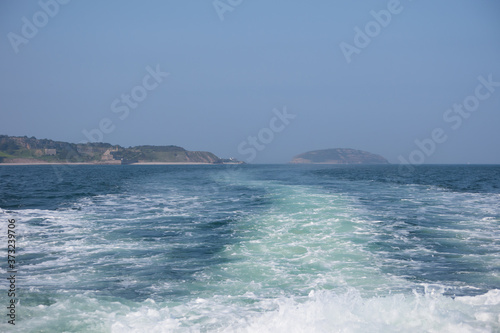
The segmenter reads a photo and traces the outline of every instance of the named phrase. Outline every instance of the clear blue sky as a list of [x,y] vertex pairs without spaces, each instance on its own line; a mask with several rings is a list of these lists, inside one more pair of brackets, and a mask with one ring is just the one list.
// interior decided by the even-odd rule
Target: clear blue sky
[[[83,130],[99,129],[104,142],[125,146],[140,145],[178,145],[190,150],[210,151],[222,157],[250,158],[249,148],[255,150],[254,163],[281,163],[304,151],[341,147],[365,150],[382,155],[395,164],[402,158],[427,163],[500,163],[500,86],[480,86],[479,76],[500,83],[500,1],[490,0],[395,1],[312,1],[220,0],[218,13],[212,1],[122,1],[73,0],[61,5],[55,0],[25,1],[0,1],[0,134],[27,136],[74,142],[86,140]],[[372,35],[368,44],[358,35],[357,51],[345,57],[345,45],[355,48],[356,27]],[[160,71],[169,73],[155,81],[146,68],[155,71],[158,64]],[[296,118],[272,120],[284,108]],[[453,111],[452,107],[465,101],[473,111]],[[121,100],[122,95],[133,93],[139,102]],[[260,151],[253,147],[249,136],[256,137]],[[433,142],[432,131],[442,130]],[[377,24],[371,10],[381,15]],[[98,124],[104,119],[105,134]],[[422,140],[424,146],[418,147],[414,140]],[[383,13],[391,14],[390,23]]]

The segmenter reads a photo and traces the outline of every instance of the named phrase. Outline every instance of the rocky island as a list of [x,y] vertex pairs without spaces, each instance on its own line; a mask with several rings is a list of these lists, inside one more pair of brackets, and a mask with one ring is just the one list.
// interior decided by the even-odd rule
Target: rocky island
[[112,145],[108,143],[72,143],[42,139],[23,137],[0,135],[0,164],[38,164],[61,163],[100,164],[176,164],[239,164],[244,163],[233,159],[222,159],[210,152],[198,151],[188,151],[181,147],[175,146],[155,146],[147,145],[125,148],[118,145]]
[[311,151],[296,156],[289,162],[292,164],[390,164],[387,160],[381,156],[364,151],[346,148],[336,148],[334,149],[330,149]]

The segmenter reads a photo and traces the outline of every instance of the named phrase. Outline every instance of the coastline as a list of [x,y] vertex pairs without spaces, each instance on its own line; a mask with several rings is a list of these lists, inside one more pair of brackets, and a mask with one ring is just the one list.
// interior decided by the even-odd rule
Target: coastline
[[119,165],[117,166],[126,165],[219,165],[238,164],[242,163],[222,163],[222,164],[195,162],[142,162],[122,164],[116,163],[99,163],[85,162],[67,163],[55,162],[53,163],[49,162],[31,163],[22,162],[18,163],[0,163],[0,166],[4,165],[7,166],[13,166],[20,165],[18,166],[35,165],[100,165],[98,166],[107,165]]
[[210,163],[205,163],[199,162],[201,163],[193,162],[148,162],[139,162],[135,163],[125,164],[126,165],[216,165],[218,164]]
[[231,164],[246,164],[233,158],[220,158],[211,152],[201,151],[188,151],[181,147],[172,145],[166,146],[157,146],[149,145],[124,148],[118,145],[112,145],[108,143],[97,142],[91,143],[87,142],[77,144],[46,139],[10,136],[0,134],[0,165],[208,165]]

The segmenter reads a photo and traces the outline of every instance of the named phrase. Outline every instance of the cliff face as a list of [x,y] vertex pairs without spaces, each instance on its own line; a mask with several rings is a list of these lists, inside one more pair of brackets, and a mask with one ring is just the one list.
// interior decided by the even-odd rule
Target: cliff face
[[189,162],[193,162],[212,163],[222,163],[222,162],[217,156],[212,153],[208,152],[195,151],[193,152],[187,152],[188,163]]
[[6,163],[10,162],[17,163],[88,163],[111,164],[142,162],[191,163],[222,163],[222,160],[215,155],[209,152],[194,152],[188,151],[181,147],[173,146],[140,146],[125,148],[118,145],[113,145],[106,143],[94,143],[76,144],[58,141],[44,139],[40,140],[33,137],[12,137],[4,135],[0,135],[0,163]]
[[221,160],[217,156],[212,153],[208,152],[188,151],[183,148],[175,146],[137,146],[112,152],[113,156],[117,159],[142,162],[157,162],[180,163],[221,163]]
[[384,158],[382,156],[359,150],[344,148],[338,148],[334,149],[331,149],[312,151],[295,156],[290,163],[295,164],[389,164],[389,162]]

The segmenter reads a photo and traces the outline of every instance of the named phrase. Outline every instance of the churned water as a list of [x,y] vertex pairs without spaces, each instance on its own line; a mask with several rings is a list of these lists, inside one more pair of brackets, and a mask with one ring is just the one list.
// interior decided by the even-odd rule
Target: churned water
[[[4,260],[0,267],[1,313],[0,332],[402,332],[500,332],[500,166],[419,166],[412,172],[405,172],[396,166],[213,165],[206,166],[1,166],[0,171],[0,228]],[[7,219],[16,219],[16,326],[8,324]]]

